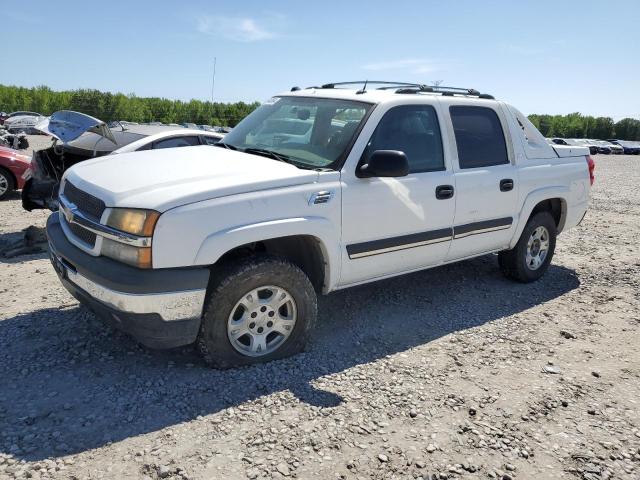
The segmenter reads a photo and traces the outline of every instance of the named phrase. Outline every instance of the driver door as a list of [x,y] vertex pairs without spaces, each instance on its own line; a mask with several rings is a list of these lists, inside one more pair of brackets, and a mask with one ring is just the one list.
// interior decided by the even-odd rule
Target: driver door
[[455,203],[455,186],[451,167],[445,158],[439,120],[435,108],[430,104],[392,106],[382,117],[365,148],[360,164],[367,163],[367,159],[375,150],[397,150],[406,153],[409,165],[409,173],[406,177],[384,178],[359,178],[357,172],[343,171],[342,270],[340,284],[347,285],[439,264],[445,259],[451,242]]

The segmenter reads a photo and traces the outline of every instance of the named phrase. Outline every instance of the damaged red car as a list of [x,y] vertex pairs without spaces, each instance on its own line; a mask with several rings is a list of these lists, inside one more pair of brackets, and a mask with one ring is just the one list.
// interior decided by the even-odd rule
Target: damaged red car
[[24,185],[23,175],[31,165],[31,157],[10,148],[0,146],[0,201],[13,191],[18,189],[22,189]]

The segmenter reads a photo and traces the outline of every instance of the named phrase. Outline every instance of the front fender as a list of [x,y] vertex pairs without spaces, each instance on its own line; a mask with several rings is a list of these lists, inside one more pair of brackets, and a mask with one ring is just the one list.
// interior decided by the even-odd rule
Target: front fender
[[563,223],[566,216],[566,210],[567,200],[570,194],[570,189],[565,186],[557,185],[559,186],[550,186],[534,190],[527,195],[518,216],[518,223],[513,236],[510,242],[509,248],[513,248],[517,243],[535,206],[542,201],[555,198],[559,198],[562,202],[562,217],[560,221],[559,230],[562,230]]
[[340,248],[338,240],[340,235],[331,222],[323,217],[295,217],[268,221],[238,226],[216,232],[206,237],[197,252],[194,264],[199,265],[211,265],[215,263],[226,253],[238,247],[255,242],[290,236],[302,235],[311,236],[317,239],[321,248],[325,262],[325,288],[329,291],[337,283],[340,273]]

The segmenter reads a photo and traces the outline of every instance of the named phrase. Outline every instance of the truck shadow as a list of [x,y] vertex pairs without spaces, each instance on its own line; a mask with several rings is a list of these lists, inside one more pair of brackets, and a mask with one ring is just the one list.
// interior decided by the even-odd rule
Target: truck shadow
[[465,262],[446,266],[335,293],[320,299],[318,324],[308,351],[292,358],[268,364],[226,371],[211,370],[204,365],[191,347],[166,351],[150,351],[103,325],[83,308],[43,309],[0,321],[0,453],[31,461],[77,453],[219,412],[276,392],[289,391],[301,401],[323,408],[336,406],[344,400],[337,394],[315,388],[312,384],[319,378],[380,359],[435,340],[450,333],[496,321],[559,297],[579,287],[579,281],[573,270],[553,265],[541,281],[523,286],[504,279],[498,271],[495,256],[487,256]]

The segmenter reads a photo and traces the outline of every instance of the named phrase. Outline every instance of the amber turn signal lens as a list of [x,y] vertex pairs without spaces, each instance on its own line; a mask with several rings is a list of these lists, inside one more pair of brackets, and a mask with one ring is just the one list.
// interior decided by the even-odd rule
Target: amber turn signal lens
[[138,248],[138,268],[152,268],[152,248]]
[[105,256],[126,264],[139,268],[152,268],[152,247],[137,247],[129,245],[116,241],[107,238],[103,238],[101,254]]
[[152,236],[157,221],[161,213],[151,210],[118,208],[114,208],[111,212],[106,222],[108,226],[124,232],[140,236],[148,237]]

